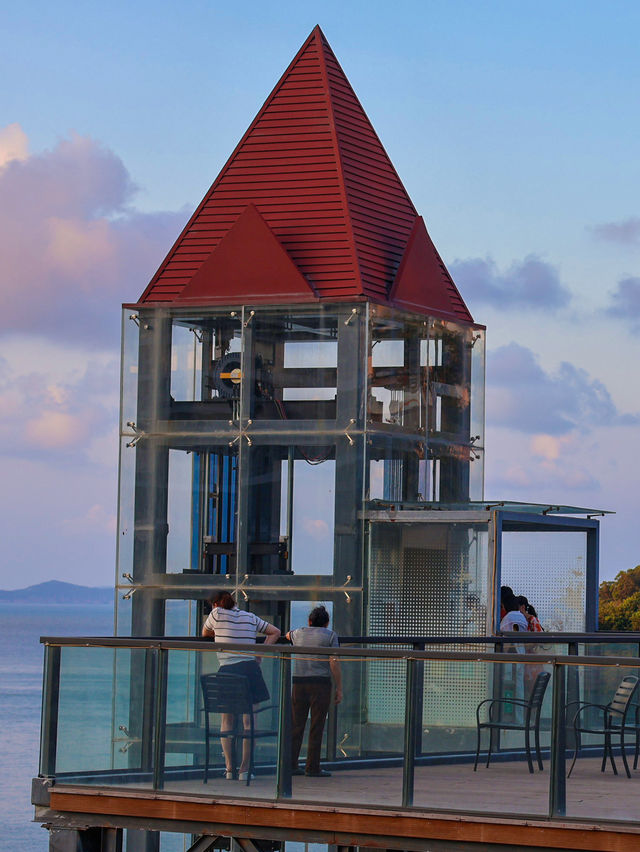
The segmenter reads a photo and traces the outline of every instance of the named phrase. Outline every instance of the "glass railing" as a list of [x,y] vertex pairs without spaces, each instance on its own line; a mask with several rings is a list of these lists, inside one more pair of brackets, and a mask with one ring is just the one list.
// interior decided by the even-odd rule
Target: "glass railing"
[[[403,647],[377,646],[374,641],[332,649],[220,645],[198,640],[86,639],[46,639],[40,775],[61,784],[156,790],[183,795],[316,802],[346,806],[372,806],[490,814],[505,816],[637,821],[640,817],[640,800],[633,782],[640,778],[639,658],[637,645],[611,646],[620,656],[608,655],[608,644],[547,636],[531,651],[500,638],[500,652],[487,652],[481,639],[449,639],[446,651],[435,638],[403,640]],[[300,682],[295,675],[297,658],[311,655],[319,662],[333,657],[341,669],[344,699],[338,704],[332,699],[320,739],[320,777],[305,733],[297,765],[292,758],[292,725],[300,707]],[[227,650],[245,661],[257,659],[269,697],[257,705],[251,732],[251,699],[242,699],[247,677],[229,681],[229,666],[221,671],[217,653]],[[253,777],[237,776],[250,765]],[[297,696],[296,713],[292,713],[292,689]]]

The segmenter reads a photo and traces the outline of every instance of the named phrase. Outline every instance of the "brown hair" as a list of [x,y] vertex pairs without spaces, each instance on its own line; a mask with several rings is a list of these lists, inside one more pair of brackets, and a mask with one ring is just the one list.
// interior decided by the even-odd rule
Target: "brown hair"
[[237,605],[232,595],[228,592],[224,590],[218,590],[212,594],[209,600],[212,606],[219,606],[227,610],[232,609]]

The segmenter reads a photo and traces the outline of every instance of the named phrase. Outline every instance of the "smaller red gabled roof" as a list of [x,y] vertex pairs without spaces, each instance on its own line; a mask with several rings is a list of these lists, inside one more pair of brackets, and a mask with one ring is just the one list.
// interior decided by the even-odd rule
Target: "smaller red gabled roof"
[[389,295],[389,300],[393,305],[415,311],[425,311],[436,316],[469,322],[474,321],[450,275],[431,240],[422,217],[417,217],[394,282]]
[[175,299],[176,304],[228,304],[234,301],[232,294],[241,292],[244,300],[254,303],[285,300],[295,302],[316,300],[315,293],[253,204],[249,204],[222,240]]

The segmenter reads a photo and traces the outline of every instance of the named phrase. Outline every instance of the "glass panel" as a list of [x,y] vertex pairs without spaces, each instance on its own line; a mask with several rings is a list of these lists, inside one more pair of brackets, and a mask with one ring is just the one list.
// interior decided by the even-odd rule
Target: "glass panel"
[[535,608],[543,628],[548,632],[582,632],[585,628],[586,586],[586,533],[565,531],[541,532],[506,532],[506,525],[502,537],[501,585],[511,586],[516,595],[524,595]]
[[123,601],[123,595],[130,593],[131,582],[126,575],[132,578],[134,534],[134,508],[135,450],[128,445],[133,438],[125,436],[120,439],[119,481],[118,502],[118,533],[116,547],[116,634],[125,636],[131,634],[130,608],[130,600]]
[[[310,457],[292,461],[282,461],[281,483],[280,531],[281,539],[287,543],[288,565],[293,574],[331,574],[333,569],[335,489],[335,461],[331,459],[315,461]],[[290,477],[289,472],[291,463],[294,467]]]
[[457,523],[443,524],[433,522],[412,524],[411,523],[372,523],[370,527],[370,563],[369,600],[366,632],[373,636],[400,636],[485,635],[486,611],[490,603],[488,597],[488,535],[486,525]]
[[294,629],[307,626],[309,613],[317,606],[321,605],[325,607],[329,613],[330,619],[329,627],[333,629],[332,623],[333,613],[333,604],[331,600],[312,599],[310,600],[295,600],[290,603],[290,629]]
[[235,573],[236,533],[236,525],[238,509],[238,452],[236,444],[233,448],[226,447],[196,454],[196,465],[194,469],[194,481],[198,481],[199,502],[194,501],[194,511],[198,511],[198,519],[194,519],[194,529],[200,529],[201,541],[194,540],[193,545],[196,552],[192,556],[192,564],[195,571],[199,551],[205,573],[221,575]]
[[121,366],[120,429],[121,433],[126,432],[131,432],[131,428],[126,425],[137,420],[138,366],[139,324],[137,313],[125,308],[122,315]]
[[389,425],[413,432],[425,433],[427,414],[424,393],[427,369],[421,358],[426,341],[428,325],[424,318],[413,317],[376,306],[371,309],[369,333],[369,360],[368,419],[371,424]]
[[165,606],[165,635],[176,637],[199,636],[200,634],[202,625],[198,622],[198,602],[194,600],[167,600]]
[[202,700],[199,681],[200,674],[217,667],[213,652],[199,653],[193,651],[171,650],[168,654],[165,759],[165,788],[180,789],[180,784],[194,778],[201,782],[205,740],[202,713]]
[[207,406],[199,409],[199,418],[225,421],[236,416],[235,409],[240,398],[241,368],[241,344],[242,324],[239,312],[201,310],[200,314],[175,320],[172,357],[172,395],[175,400],[208,402]]
[[425,455],[425,440],[414,440],[406,436],[383,435],[369,431],[367,448],[368,499],[392,502],[416,502],[430,499],[432,468]]
[[[571,771],[566,788],[567,816],[595,820],[620,820],[637,822],[640,817],[640,802],[635,791],[634,770],[638,739],[638,698],[637,681],[640,671],[637,667],[587,665],[574,668],[577,673],[577,696],[567,706],[567,730],[569,757],[566,770]],[[624,729],[625,755],[632,778],[627,778],[621,752],[621,733]],[[612,750],[605,756],[604,747],[610,737]],[[575,765],[571,768],[576,746],[578,747]],[[619,775],[614,775],[612,761]],[[607,712],[603,708],[608,705],[611,709]],[[610,730],[605,737],[607,724]],[[567,668],[567,680],[571,671]]]
[[176,450],[169,450],[167,520],[168,524],[167,545],[167,560],[166,569],[167,573],[181,573],[192,568],[197,569],[198,563],[191,565],[194,508],[193,501],[197,496],[193,491],[194,467],[194,454]]
[[[483,450],[485,441],[485,401],[486,347],[485,330],[476,328],[470,341],[471,349],[471,398],[470,407],[471,435],[474,449]],[[470,499],[482,500],[484,495],[481,491],[477,496],[471,496]]]
[[429,450],[431,456],[439,461],[439,501],[469,500],[469,465],[476,434],[471,432],[471,422],[472,342],[476,333],[474,328],[440,320],[432,320],[429,332],[428,362]]
[[484,450],[474,444],[471,452],[470,461],[469,484],[469,500],[482,500],[484,493]]
[[[424,665],[425,697],[426,706],[422,738],[422,751],[425,756],[416,768],[414,796],[414,805],[434,809],[451,809],[475,812],[546,814],[548,807],[549,729],[550,687],[547,683],[540,723],[541,754],[546,772],[541,774],[537,769],[533,732],[531,738],[535,771],[531,775],[528,770],[523,726],[526,718],[526,703],[531,697],[536,678],[545,671],[541,664],[492,663],[468,661],[427,661]],[[480,759],[476,773],[472,765],[450,760],[457,753],[474,753],[477,741],[476,709],[484,702],[479,711],[481,724]],[[490,766],[486,768],[490,738],[492,742]],[[464,801],[459,797],[464,789]],[[493,727],[483,726],[490,721]]]
[[[333,778],[293,777],[293,797],[313,801],[389,806],[398,807],[402,801],[402,759],[404,739],[404,685],[406,677],[406,661],[402,659],[385,661],[342,658],[340,662],[344,697],[340,704],[331,706],[324,732],[321,758],[323,765],[332,771]],[[372,685],[389,678],[398,685],[397,696],[393,706],[371,703]],[[362,762],[368,758],[377,758],[377,764],[367,766]]]
[[61,653],[60,686],[58,716],[56,775],[77,783],[121,786],[130,783],[146,786],[152,784],[152,740],[151,715],[146,711],[153,700],[152,675],[148,666],[152,659],[144,649],[125,649],[62,647]]
[[309,421],[335,420],[336,412],[339,319],[335,312],[316,306],[311,310],[298,306],[280,310],[245,310],[243,329],[243,375],[244,411],[247,418],[252,420],[252,432],[271,423],[273,429],[282,428],[282,422],[300,420]]
[[[170,650],[169,655],[167,705],[167,743],[164,778],[164,791],[225,796],[274,799],[276,794],[278,711],[280,666],[278,657],[269,655],[258,658],[255,651],[243,653],[244,660],[238,664],[226,664],[220,669],[216,653]],[[249,786],[240,778],[227,778],[224,750],[228,749],[231,763],[235,762],[236,772],[242,768],[242,761],[248,761],[251,746],[249,714],[222,713],[215,708],[224,706],[230,694],[212,689],[208,697],[209,719],[209,761],[206,783],[204,764],[207,738],[204,705],[204,691],[200,677],[220,672],[247,679],[246,663],[260,658],[258,677],[262,677],[269,696],[255,705],[253,750],[254,776]],[[220,732],[232,730],[248,736],[220,738]]]
[[[393,479],[394,487],[384,487],[382,499],[403,502],[420,500],[465,501],[471,497],[481,499],[483,491],[484,397],[484,333],[477,328],[405,313],[375,306],[371,308],[369,331],[368,404],[368,430],[371,443],[370,461],[379,461],[384,457],[388,483]],[[375,470],[369,469],[369,476],[374,480],[370,489],[371,499],[381,499]],[[398,438],[407,433],[423,436],[409,448],[398,442]],[[379,432],[393,436],[393,441],[385,445],[380,441]]]
[[172,328],[171,361],[171,395],[174,400],[181,401],[196,401],[201,399],[202,387],[201,367],[202,363],[202,332],[198,327],[174,321]]
[[[337,367],[337,340],[292,340],[284,343],[284,372],[282,384],[282,402],[297,400],[334,400],[336,395]],[[334,383],[327,385],[313,384],[314,376],[317,383],[321,381]],[[301,371],[304,376],[298,376]],[[287,409],[283,406],[283,413]]]

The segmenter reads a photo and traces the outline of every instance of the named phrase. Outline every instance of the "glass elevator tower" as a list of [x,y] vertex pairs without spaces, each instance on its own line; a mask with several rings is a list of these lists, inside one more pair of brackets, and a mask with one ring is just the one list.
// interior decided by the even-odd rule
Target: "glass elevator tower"
[[[325,601],[332,605],[334,625],[341,634],[361,635],[367,630],[372,563],[380,560],[381,537],[373,532],[366,512],[392,504],[457,503],[482,498],[484,398],[484,329],[367,302],[262,306],[239,305],[222,308],[142,307],[124,309],[120,507],[118,632],[124,635],[196,634],[202,617],[202,600],[216,587],[230,588],[240,602],[286,629],[289,625],[289,602]],[[472,581],[464,593],[477,593]]]

